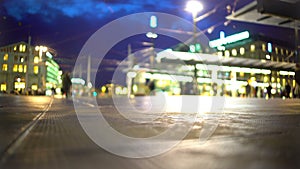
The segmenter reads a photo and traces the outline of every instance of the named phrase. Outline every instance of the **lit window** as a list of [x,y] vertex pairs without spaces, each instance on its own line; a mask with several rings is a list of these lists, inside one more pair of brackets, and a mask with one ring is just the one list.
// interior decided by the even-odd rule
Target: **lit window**
[[244,77],[244,72],[239,72],[240,76],[240,77]]
[[[14,83],[14,88],[17,89],[24,89],[25,87],[25,82],[18,81]],[[21,80],[21,79],[20,78],[20,80]]]
[[271,82],[275,82],[275,78],[273,77],[271,77]]
[[223,56],[223,53],[222,52],[218,52],[218,56],[221,57]]
[[23,48],[22,45],[23,47],[22,43],[19,47],[19,52],[22,52]]
[[266,56],[267,61],[268,60],[272,59],[271,58],[271,57],[268,53]]
[[278,54],[278,47],[275,47],[275,53]]
[[6,54],[8,53],[4,54],[3,60],[6,61],[8,60],[8,54]]
[[6,84],[4,83],[2,83],[0,87],[0,91],[6,91],[7,89]]
[[17,72],[18,70],[18,65],[15,64],[13,67],[13,72]]
[[23,45],[22,48],[23,52],[27,51],[26,50],[26,45]]
[[36,84],[33,84],[31,87],[32,90],[35,91],[39,88],[38,87]]
[[277,83],[280,83],[280,78],[277,78]]
[[246,48],[242,47],[240,49],[240,54],[243,55],[245,54],[245,49]]
[[7,64],[3,64],[2,67],[2,71],[7,71],[8,69],[8,65]]
[[34,63],[38,63],[39,62],[39,58],[40,57],[36,56],[34,58]]
[[226,50],[224,55],[226,56],[224,57],[229,57],[230,55],[230,54],[229,50]]
[[250,51],[253,52],[255,51],[255,45],[254,44],[250,46]]
[[20,52],[25,52],[26,50],[26,45],[20,44],[19,49]]
[[23,63],[24,61],[24,57],[20,57],[20,62]]
[[21,72],[23,72],[23,65],[19,65],[18,67],[18,71]]
[[264,80],[263,78],[264,83],[268,82],[269,80],[268,76],[264,76]]
[[14,51],[18,50],[17,49],[17,46],[14,46]]
[[232,50],[232,55],[235,56],[237,56],[237,50],[235,49]]
[[24,67],[23,72],[26,73],[27,69],[27,65],[24,65]]
[[34,66],[33,69],[34,74],[38,74],[39,70],[39,67],[38,66]]
[[265,53],[266,49],[266,45],[264,44],[262,44],[262,51],[264,51]]

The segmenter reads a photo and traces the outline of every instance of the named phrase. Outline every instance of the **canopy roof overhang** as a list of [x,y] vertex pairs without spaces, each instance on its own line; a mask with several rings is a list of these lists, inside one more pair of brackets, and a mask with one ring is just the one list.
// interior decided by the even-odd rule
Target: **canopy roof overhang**
[[300,23],[298,22],[300,19],[300,11],[299,13],[300,5],[300,0],[258,0],[252,2],[245,6],[241,8],[232,14],[226,17],[226,19],[231,20],[260,24],[280,27],[291,28],[291,29],[300,28]]
[[285,62],[280,62],[268,60],[253,59],[249,58],[229,57],[220,57],[216,55],[199,53],[178,52],[176,51],[163,51],[159,53],[158,52],[157,59],[161,62],[173,62],[175,63],[179,61],[183,61],[187,64],[201,64],[212,65],[233,66],[243,67],[254,68],[262,69],[279,70],[294,71],[296,66],[296,64],[295,63]]

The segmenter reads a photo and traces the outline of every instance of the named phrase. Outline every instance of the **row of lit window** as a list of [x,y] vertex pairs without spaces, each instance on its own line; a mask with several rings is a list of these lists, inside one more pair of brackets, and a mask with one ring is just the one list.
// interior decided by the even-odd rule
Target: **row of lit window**
[[[233,55],[231,56],[237,56],[238,54],[238,53],[237,49],[232,49],[231,53],[230,55],[230,51],[229,50],[225,50],[224,52],[224,56],[226,57],[230,57],[231,54]],[[245,48],[243,47],[242,46],[239,50],[240,55],[244,55],[245,53]],[[223,52],[218,52],[219,57],[220,56],[223,56]]]
[[[19,52],[25,52],[26,50],[26,45],[24,44],[20,44],[19,46]],[[15,50],[16,52],[18,47],[16,45],[14,48],[14,52]]]
[[[16,89],[23,88],[24,90],[25,86],[25,82],[15,82],[14,86]],[[7,89],[7,84],[5,83],[1,83],[0,86],[0,91],[6,91]],[[38,86],[35,84],[34,83],[31,87],[32,90],[34,91],[38,90]]]
[[[291,50],[290,52],[288,49],[278,48],[280,47],[275,47],[274,50],[275,48],[275,53],[278,54],[280,53],[282,55],[288,55],[294,51]],[[273,49],[272,43],[268,43],[266,44],[262,44],[262,50],[263,52],[267,52],[272,53],[273,51]],[[251,45],[250,49],[253,53],[255,50],[255,45]]]
[[[271,53],[273,52],[273,48],[271,43],[269,43],[266,45],[267,44],[262,44],[262,51],[265,52],[267,51]],[[290,52],[288,49],[282,49],[284,48],[279,49],[278,47],[275,47],[275,53],[278,54],[279,54],[279,50],[280,50],[280,54],[283,55],[288,55]],[[294,51],[290,51],[292,52]]]
[[[225,50],[224,52],[224,56],[226,57],[230,57],[230,55],[235,56],[239,55],[238,54],[238,53],[237,49],[232,49],[231,52],[231,54],[229,50]],[[244,55],[246,51],[244,47],[241,47],[239,50],[239,54],[242,55]],[[250,51],[253,52],[255,51],[255,45],[251,45],[250,47]],[[219,57],[220,56],[223,56],[223,52],[219,51],[221,52],[218,52]],[[277,55],[278,53],[278,49],[276,46],[275,51]],[[281,49],[281,54],[284,55],[284,51],[285,50]],[[285,54],[288,55],[289,53],[289,49],[288,51],[287,49]],[[263,48],[263,51],[266,51],[266,49],[264,50]],[[264,44],[263,45],[264,47]]]
[[[262,44],[261,47],[262,51],[266,52],[267,50],[270,53],[274,52],[273,51],[273,47],[271,43],[266,43],[268,44]],[[281,48],[280,50],[280,54],[283,55],[289,55],[289,52],[291,52],[287,49],[285,49]],[[255,52],[256,48],[255,44],[251,44],[253,45],[250,45],[250,52]],[[275,53],[278,54],[279,54],[279,48],[277,47],[275,47]],[[243,48],[239,49],[244,51],[240,53],[242,54],[240,55],[244,55],[241,53],[244,53],[245,49],[246,48]],[[238,53],[235,51],[232,52],[233,55]]]
[[[27,65],[20,65],[22,64],[18,65],[17,64],[13,65],[13,72],[15,72],[26,73],[27,69]],[[34,74],[38,74],[39,70],[39,67],[38,66],[34,66],[33,69]],[[2,71],[8,71],[8,66],[7,64],[3,64],[2,67]]]
[[[25,57],[22,56],[22,57],[15,56],[15,59],[13,60],[18,61],[22,63],[25,61]],[[40,62],[40,58],[37,56],[35,56],[34,59],[34,63],[39,63]],[[3,60],[6,61],[7,61],[9,56],[8,56],[7,52],[5,55],[4,53]]]
[[[26,52],[26,45],[25,44],[21,44],[19,45],[17,47],[17,45],[13,47],[13,51],[16,52]],[[8,48],[3,48],[2,47],[1,52],[12,52],[12,47],[6,47]]]

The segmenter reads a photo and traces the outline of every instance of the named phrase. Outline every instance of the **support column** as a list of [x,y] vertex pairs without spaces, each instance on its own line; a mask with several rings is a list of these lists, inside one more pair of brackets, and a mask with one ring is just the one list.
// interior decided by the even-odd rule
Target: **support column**
[[88,95],[89,96],[91,96],[90,86],[89,86],[91,82],[90,78],[91,70],[91,58],[92,57],[88,56],[87,65],[87,85],[89,89],[88,92],[89,90]]
[[197,76],[198,70],[196,64],[194,64],[194,80],[193,87],[194,85],[193,89],[194,87],[193,91],[194,89],[194,94],[197,95],[199,95],[198,84],[198,80],[197,82],[198,74]]
[[299,52],[298,48],[299,40],[299,33],[296,19],[295,22],[295,63],[299,63]]
[[132,77],[129,77],[128,75],[128,71],[129,73],[132,69],[134,64],[134,58],[132,54],[131,53],[131,46],[129,43],[128,48],[128,70],[126,75],[127,83],[127,96],[130,97],[132,92],[132,81],[133,81]]

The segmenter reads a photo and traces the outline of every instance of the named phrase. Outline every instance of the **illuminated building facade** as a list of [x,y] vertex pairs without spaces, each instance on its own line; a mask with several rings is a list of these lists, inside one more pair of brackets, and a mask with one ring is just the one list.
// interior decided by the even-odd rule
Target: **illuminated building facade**
[[[293,44],[272,38],[261,35],[251,35],[246,31],[241,33],[229,36],[227,40],[225,36],[224,36],[219,39],[210,42],[210,45],[218,50],[217,54],[221,57],[232,61],[223,64],[233,67],[239,66],[243,69],[235,69],[238,71],[231,71],[230,73],[234,72],[234,78],[238,81],[245,81],[249,83],[251,87],[251,91],[250,96],[257,96],[257,92],[262,93],[260,91],[264,90],[265,93],[266,88],[270,83],[272,87],[272,94],[276,96],[282,95],[284,91],[287,84],[291,85],[294,88],[296,84],[294,79],[296,62],[295,64],[295,49]],[[211,45],[217,41],[222,42],[217,45]],[[256,69],[260,69],[260,71],[256,71]],[[220,32],[220,35],[225,33]],[[244,35],[239,37],[238,35]],[[243,61],[240,59],[246,59]],[[230,77],[224,77],[228,79]]]
[[[237,34],[226,37],[224,32],[220,33],[220,39],[214,40],[209,43],[211,48],[215,48],[215,52],[211,54],[206,54],[201,52],[201,46],[187,47],[190,52],[182,51],[166,50],[157,54],[156,61],[157,59],[156,67],[150,69],[139,65],[134,66],[128,73],[127,76],[133,79],[132,92],[134,94],[145,93],[149,92],[146,84],[150,81],[155,81],[155,87],[160,90],[173,94],[219,95],[237,96],[265,97],[266,92],[266,88],[270,83],[272,87],[272,92],[274,96],[280,96],[283,92],[285,87],[288,83],[295,88],[294,74],[295,76],[294,49],[287,43],[261,36],[250,36],[249,32],[245,31]],[[248,83],[250,87],[249,91],[245,90]],[[180,60],[183,64],[179,64]],[[160,69],[159,65],[163,65]]]
[[17,43],[1,47],[0,48],[0,64],[1,68],[0,73],[0,78],[1,92],[9,93],[13,92],[33,94],[46,94],[52,87],[54,88],[58,87],[61,83],[61,72],[59,66],[53,59],[56,54],[55,50],[43,46],[39,46],[33,47],[24,42]]

